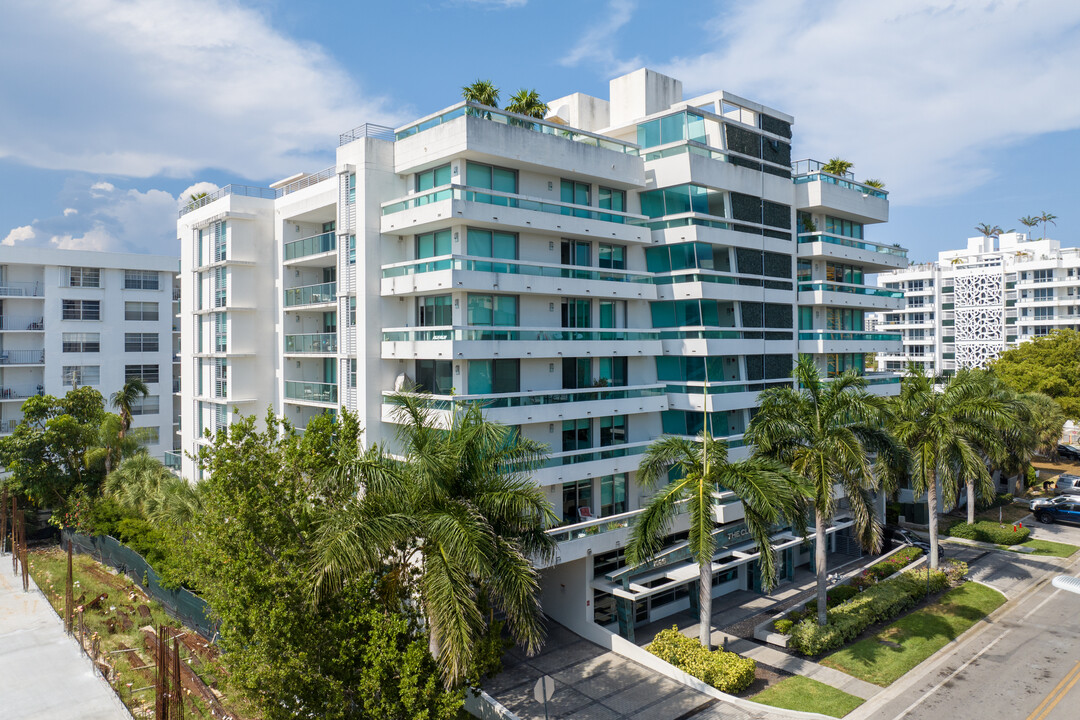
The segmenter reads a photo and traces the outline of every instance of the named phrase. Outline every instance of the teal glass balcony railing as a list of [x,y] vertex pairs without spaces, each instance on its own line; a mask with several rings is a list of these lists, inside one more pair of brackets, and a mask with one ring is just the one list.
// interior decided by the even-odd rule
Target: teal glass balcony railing
[[337,333],[316,333],[309,334],[286,335],[284,339],[284,353],[337,353]]
[[[709,383],[705,395],[716,395],[747,392],[757,392],[776,387],[792,387],[792,380],[780,380],[756,382]],[[703,394],[704,383],[699,382],[694,384],[668,384],[665,392],[699,396]]]
[[383,332],[382,341],[408,341],[415,342],[438,341],[523,341],[527,342],[546,341],[654,341],[659,339],[659,331],[650,330],[594,329],[560,328],[531,328],[484,326],[471,326],[467,327],[446,327],[426,329],[396,329]]
[[[652,397],[662,397],[665,393],[665,386],[661,384],[642,386],[622,386],[525,393],[464,395],[454,396],[432,396],[432,407],[441,410],[450,410],[457,406],[479,403],[486,409],[545,406],[579,402],[590,402]],[[384,394],[392,404],[394,394],[388,392]]]
[[329,232],[285,243],[283,247],[283,256],[286,261],[332,251],[337,249],[337,242],[336,233]]
[[456,105],[434,116],[425,119],[396,132],[395,137],[399,141],[464,116],[468,116],[561,138],[571,141],[634,156],[638,155],[638,146],[603,136],[524,116],[469,102],[464,102]]
[[640,283],[651,283],[653,279],[650,275],[622,270],[562,265],[542,265],[526,263],[514,260],[468,256],[443,256],[441,257],[383,266],[382,271],[382,278],[399,277],[448,270],[503,273],[529,276]]
[[336,302],[336,282],[330,282],[321,284],[285,289],[284,294],[284,307],[289,307]]
[[864,240],[819,231],[820,232],[800,233],[798,237],[798,244],[821,242],[843,246],[873,252],[885,254],[903,258],[907,258],[907,249],[896,246],[889,246],[868,242]]
[[813,331],[799,331],[799,340],[847,341],[869,341],[900,342],[903,334],[897,333],[883,333],[856,331],[817,330]]
[[603,210],[590,206],[533,199],[524,196],[486,189],[456,185],[452,185],[430,190],[385,204],[381,209],[381,214],[385,216],[436,202],[447,200],[460,200],[559,215],[564,215],[623,224],[628,222],[641,220],[644,216],[610,210]]
[[326,403],[338,403],[338,388],[336,384],[317,382],[286,381],[284,390],[286,399]]
[[889,196],[886,191],[863,184],[855,181],[852,174],[848,173],[843,177],[827,173],[822,170],[825,164],[815,160],[802,160],[792,163],[793,183],[798,184],[817,181],[823,182],[871,196],[885,199]]
[[182,458],[181,453],[177,452],[173,452],[165,451],[163,459],[163,463],[166,468],[180,470]]
[[695,328],[691,329],[682,329],[660,330],[660,340],[677,340],[698,339],[711,340],[730,339],[767,340],[792,340],[794,334],[790,331],[761,329],[718,329]]
[[819,291],[847,293],[880,297],[889,298],[903,298],[905,294],[901,291],[896,291],[867,286],[861,286],[840,284],[824,282],[812,282],[810,283],[799,283],[798,288],[799,292],[810,292]]

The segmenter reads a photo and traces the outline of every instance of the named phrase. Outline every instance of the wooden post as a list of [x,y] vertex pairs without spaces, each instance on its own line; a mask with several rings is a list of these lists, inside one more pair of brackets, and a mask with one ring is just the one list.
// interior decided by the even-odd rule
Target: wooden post
[[20,536],[21,554],[22,576],[22,583],[24,592],[29,592],[28,557],[28,549],[26,541],[25,510],[20,513]]
[[72,633],[73,603],[73,566],[72,555],[73,551],[72,542],[69,538],[67,545],[67,570],[65,600],[65,630],[69,635]]
[[183,720],[183,697],[180,670],[180,659],[179,640],[174,635],[173,642],[172,692],[175,699],[172,715],[172,720]]
[[0,497],[0,555],[2,555],[6,548],[7,536],[7,508],[8,494],[6,488]]
[[13,576],[18,574],[18,546],[17,515],[17,498],[13,495],[11,499],[11,527],[12,549]]

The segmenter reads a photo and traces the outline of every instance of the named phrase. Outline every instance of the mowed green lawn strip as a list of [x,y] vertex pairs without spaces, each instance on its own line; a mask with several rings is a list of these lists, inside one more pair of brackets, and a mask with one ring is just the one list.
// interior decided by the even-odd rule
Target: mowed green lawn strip
[[823,659],[820,663],[883,687],[890,684],[1005,602],[1004,596],[995,590],[974,582],[968,582],[960,587],[949,591],[935,604],[912,613],[887,627],[876,635],[862,640]]
[[1077,551],[1078,547],[1073,545],[1036,539],[1031,539],[1019,545],[1019,547],[1030,548],[1034,549],[1033,555],[1044,556],[1049,556],[1063,558],[1069,557]]
[[840,718],[853,710],[865,701],[861,698],[854,696],[815,680],[801,676],[791,676],[750,698],[756,702],[776,707],[807,712],[813,712]]

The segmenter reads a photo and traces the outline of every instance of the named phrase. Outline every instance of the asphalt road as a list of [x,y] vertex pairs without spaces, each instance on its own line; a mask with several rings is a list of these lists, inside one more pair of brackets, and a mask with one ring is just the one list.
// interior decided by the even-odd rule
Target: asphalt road
[[[1080,595],[1058,590],[1046,583],[994,620],[988,629],[961,642],[948,659],[874,712],[872,718],[886,720],[1072,720],[1080,717]],[[1001,552],[977,560],[974,566],[1010,589],[1020,590],[1018,579],[1025,576],[1031,578],[1058,575],[1033,558],[1013,558]],[[988,568],[989,559],[996,568]]]

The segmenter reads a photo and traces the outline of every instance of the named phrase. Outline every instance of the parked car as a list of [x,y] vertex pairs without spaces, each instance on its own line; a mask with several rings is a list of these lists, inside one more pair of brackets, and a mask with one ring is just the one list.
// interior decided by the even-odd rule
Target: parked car
[[1060,494],[1070,494],[1075,495],[1080,494],[1080,476],[1069,474],[1063,474],[1058,476],[1054,486],[1055,493]]
[[1035,514],[1037,521],[1044,523],[1063,522],[1080,523],[1080,497],[1075,496],[1071,496],[1067,502],[1048,506],[1040,507]]
[[1034,512],[1041,507],[1054,506],[1063,504],[1063,503],[1072,501],[1075,499],[1072,495],[1065,494],[1050,498],[1036,498],[1031,500],[1028,507]]
[[1064,460],[1080,461],[1080,448],[1071,445],[1057,444],[1057,453],[1060,458]]
[[[898,545],[907,545],[917,547],[921,549],[928,555],[930,554],[930,543],[908,529],[897,526],[887,526],[885,529],[885,536],[889,542],[884,549],[889,550],[893,549]],[[946,556],[944,546],[939,542],[938,550],[939,558],[943,558]]]

